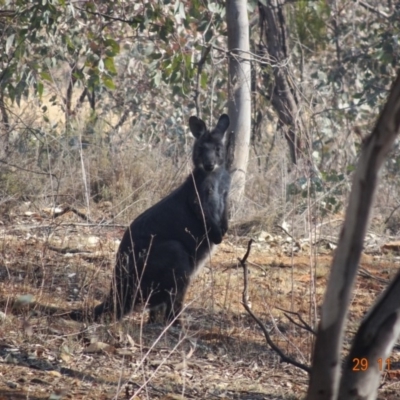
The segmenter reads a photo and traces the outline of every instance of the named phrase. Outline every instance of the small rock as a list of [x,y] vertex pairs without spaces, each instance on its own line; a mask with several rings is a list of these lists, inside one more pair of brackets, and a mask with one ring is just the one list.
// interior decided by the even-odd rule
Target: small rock
[[9,388],[14,389],[18,388],[18,384],[14,382],[8,381],[7,380],[6,384]]

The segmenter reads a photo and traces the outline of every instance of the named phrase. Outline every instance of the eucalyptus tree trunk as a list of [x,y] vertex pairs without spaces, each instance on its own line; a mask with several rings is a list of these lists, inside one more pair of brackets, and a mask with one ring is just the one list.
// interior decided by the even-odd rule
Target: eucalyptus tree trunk
[[[287,48],[288,42],[286,21],[283,8],[285,3],[285,0],[267,0],[262,3],[259,2],[260,17],[261,41],[259,52],[260,56],[269,59],[273,68],[263,68],[263,78],[267,96],[278,115],[278,128],[283,132],[288,145],[291,161],[296,164],[303,146],[300,140],[300,126],[298,99],[296,95],[296,89],[292,83],[288,61],[289,59]],[[308,144],[306,139],[303,144]]]
[[385,369],[390,370],[391,366],[390,357],[392,350],[398,339],[400,332],[400,272],[385,291],[384,294],[367,315],[361,325],[356,335],[350,352],[343,369],[340,385],[338,399],[349,400],[372,400],[376,399],[378,390],[381,380],[381,374]]
[[244,191],[249,152],[251,128],[251,68],[249,50],[249,26],[247,10],[247,0],[227,0],[226,7],[228,34],[229,66],[229,93],[228,110],[231,123],[229,130],[233,132],[233,159],[228,166],[232,174],[232,185],[231,198],[235,209],[239,205]]
[[371,135],[364,140],[360,157],[354,177],[345,220],[333,261],[330,275],[321,311],[321,316],[315,345],[307,400],[369,400],[376,399],[381,374],[400,332],[400,275],[398,275],[365,318],[357,333],[341,377],[341,355],[346,319],[359,263],[373,199],[377,184],[379,171],[396,137],[400,131],[400,72]]

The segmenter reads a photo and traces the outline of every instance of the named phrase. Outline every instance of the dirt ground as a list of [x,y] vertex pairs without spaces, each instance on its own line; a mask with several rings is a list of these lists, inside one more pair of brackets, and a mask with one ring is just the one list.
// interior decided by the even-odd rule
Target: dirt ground
[[[304,371],[281,361],[279,356],[267,345],[261,329],[242,306],[243,272],[237,259],[244,256],[250,236],[256,239],[248,259],[249,275],[248,295],[253,311],[266,326],[273,340],[289,356],[308,366],[314,336],[289,320],[287,314],[297,323],[301,322],[298,316],[312,326],[324,293],[334,247],[331,241],[321,240],[311,245],[309,240],[297,241],[287,235],[263,232],[239,237],[238,230],[232,229],[207,266],[194,280],[187,297],[183,329],[172,327],[167,331],[160,325],[146,325],[146,313],[135,313],[118,323],[80,324],[63,317],[63,313],[77,307],[89,307],[103,300],[108,290],[117,247],[125,226],[89,224],[74,212],[68,212],[57,218],[51,218],[48,210],[31,210],[15,212],[0,225],[0,289],[2,306],[0,316],[0,399],[176,399],[239,399],[243,400],[302,399],[306,392],[309,377]],[[395,246],[389,251],[382,251],[382,243],[363,255],[348,320],[344,357],[351,344],[352,338],[364,314],[398,269],[399,263]],[[397,344],[390,358],[390,369],[384,373],[378,399],[395,399],[400,397],[400,344]],[[292,311],[299,314],[289,314],[283,310]]]

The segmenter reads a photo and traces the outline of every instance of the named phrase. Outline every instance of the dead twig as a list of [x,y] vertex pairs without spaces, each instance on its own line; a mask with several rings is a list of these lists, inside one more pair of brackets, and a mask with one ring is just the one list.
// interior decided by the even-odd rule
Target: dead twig
[[7,232],[24,231],[38,229],[42,229],[72,227],[86,227],[109,228],[122,228],[126,229],[128,227],[123,224],[110,224],[105,222],[95,223],[77,223],[67,222],[69,223],[54,224],[32,225],[18,225],[5,229],[1,229],[0,232]]
[[200,98],[200,83],[202,70],[209,53],[210,53],[211,47],[212,46],[207,46],[204,50],[202,54],[201,58],[197,64],[197,73],[196,86],[194,96],[194,100],[196,108],[196,114],[199,118],[200,116],[200,104],[199,106]]
[[94,223],[93,222],[87,215],[72,207],[68,206],[66,206],[63,210],[56,212],[54,212],[54,218],[61,216],[70,211],[74,213],[80,217],[82,219],[90,223]]
[[386,19],[389,19],[393,16],[388,14],[383,11],[379,10],[378,8],[373,6],[366,2],[361,0],[359,0],[358,3],[363,7],[369,11],[370,11]]
[[283,226],[277,224],[274,226],[280,229],[288,236],[294,241],[295,245],[301,249],[301,245],[299,241],[294,238]]
[[242,303],[245,309],[262,330],[264,334],[266,340],[268,344],[281,358],[281,362],[285,362],[294,365],[310,374],[311,368],[287,356],[272,340],[266,328],[263,323],[252,311],[249,305],[248,300],[248,270],[246,261],[250,253],[251,247],[253,240],[249,240],[247,251],[245,255],[239,262],[243,268],[244,278],[244,286],[242,298]]
[[47,248],[50,250],[63,254],[68,254],[66,253],[73,254],[89,254],[93,252],[85,250],[80,249],[67,247],[65,248],[59,248],[54,246],[48,245],[47,244]]
[[[284,312],[284,314],[289,321],[290,321],[295,325],[302,329],[306,330],[314,335],[316,335],[316,331],[307,323],[304,320],[301,315],[297,312],[295,312],[276,307],[278,309]],[[289,314],[295,315],[298,319],[299,319],[301,323],[296,322],[293,318],[288,315]]]
[[370,272],[363,268],[359,268],[358,273],[361,277],[372,279],[382,284],[387,285],[390,283],[390,280],[388,279],[381,278],[370,273]]
[[384,222],[385,226],[388,225],[389,222],[392,217],[396,211],[400,208],[400,204],[398,205],[393,209],[389,215],[385,220]]

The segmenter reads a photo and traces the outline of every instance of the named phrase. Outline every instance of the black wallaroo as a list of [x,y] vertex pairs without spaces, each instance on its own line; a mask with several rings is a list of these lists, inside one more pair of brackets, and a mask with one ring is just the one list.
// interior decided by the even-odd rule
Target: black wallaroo
[[[121,241],[117,255],[110,292],[103,303],[95,307],[93,316],[88,315],[89,319],[98,320],[103,313],[112,313],[118,319],[141,306],[151,309],[149,322],[155,322],[158,309],[163,308],[165,323],[180,323],[179,319],[185,294],[191,278],[206,261],[214,245],[221,243],[222,239],[228,228],[227,198],[230,186],[230,175],[225,167],[224,135],[229,125],[229,117],[225,114],[220,117],[215,129],[209,131],[202,120],[194,116],[189,119],[190,130],[195,138],[192,157],[194,168],[183,184],[166,197],[137,217],[126,231]],[[77,309],[70,314],[72,319],[81,320],[85,314]]]

